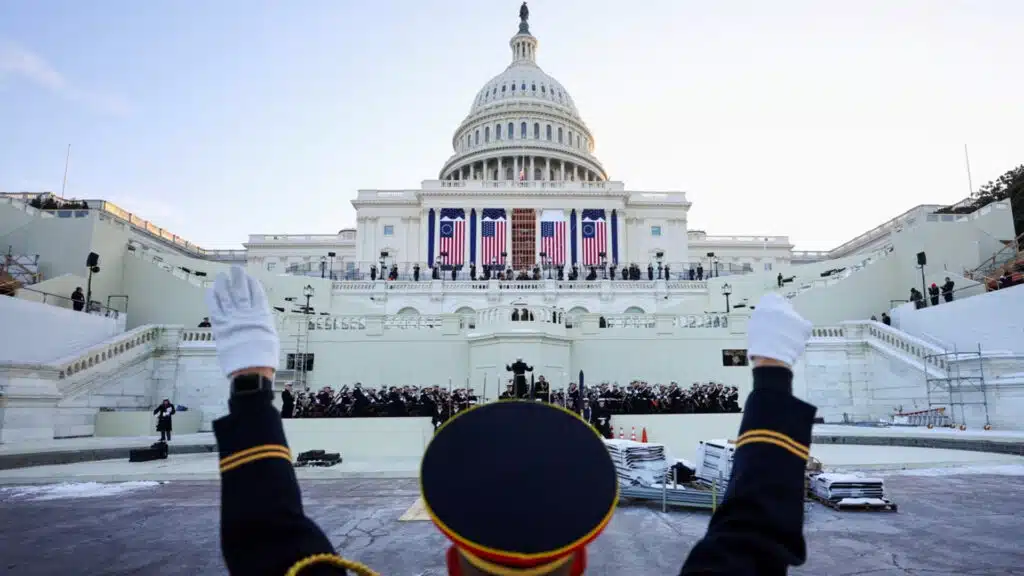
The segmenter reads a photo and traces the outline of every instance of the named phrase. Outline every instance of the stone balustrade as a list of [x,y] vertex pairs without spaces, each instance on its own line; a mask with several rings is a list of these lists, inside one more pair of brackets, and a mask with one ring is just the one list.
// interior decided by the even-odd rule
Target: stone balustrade
[[845,331],[843,326],[829,326],[827,327],[816,327],[812,328],[811,339],[828,339],[845,338]]
[[947,351],[937,346],[895,329],[878,322],[864,321],[858,322],[843,323],[857,326],[869,340],[910,356],[924,364],[942,371],[947,371]]
[[575,281],[541,280],[517,281],[479,280],[475,281],[457,280],[432,280],[428,278],[420,281],[365,281],[332,281],[332,291],[339,294],[386,292],[391,293],[419,293],[438,292],[463,294],[480,293],[489,291],[523,293],[553,292],[564,295],[584,293],[618,293],[631,294],[660,291],[676,294],[707,294],[707,284],[703,281],[687,281],[681,280],[627,281],[619,280]]
[[562,310],[550,307],[531,305],[511,305],[507,306],[497,306],[475,312],[476,328],[487,327],[510,322],[517,324],[556,324],[560,325],[565,323],[566,314]]
[[206,343],[213,342],[215,339],[210,328],[196,328],[192,329],[182,329],[179,342],[183,344],[198,343]]
[[98,367],[140,346],[156,342],[161,330],[160,326],[150,325],[137,328],[102,344],[92,347],[86,351],[53,363],[59,370],[59,378],[63,379],[72,377],[82,372]]

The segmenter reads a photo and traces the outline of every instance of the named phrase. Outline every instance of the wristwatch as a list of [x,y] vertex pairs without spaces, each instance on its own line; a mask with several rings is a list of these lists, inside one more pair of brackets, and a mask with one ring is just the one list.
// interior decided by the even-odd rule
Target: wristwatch
[[273,380],[257,374],[246,374],[235,377],[231,382],[230,392],[232,396],[246,396],[260,393],[261,392],[273,393]]

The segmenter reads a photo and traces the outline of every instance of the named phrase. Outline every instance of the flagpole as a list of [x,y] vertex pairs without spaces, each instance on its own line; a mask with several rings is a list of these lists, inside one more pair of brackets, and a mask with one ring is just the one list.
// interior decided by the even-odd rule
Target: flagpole
[[66,188],[68,169],[69,161],[70,156],[71,144],[69,143],[67,148],[65,166],[62,184],[61,194],[61,198],[63,201],[64,197]]
[[968,148],[967,144],[964,145],[965,159],[966,169],[969,187],[969,196],[974,194],[973,188],[971,172],[968,152]]

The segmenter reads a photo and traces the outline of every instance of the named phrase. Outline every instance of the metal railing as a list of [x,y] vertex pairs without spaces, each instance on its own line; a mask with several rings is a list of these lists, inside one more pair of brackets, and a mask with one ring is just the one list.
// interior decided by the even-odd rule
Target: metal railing
[[[27,287],[22,287],[18,289],[19,296],[27,300],[73,310],[76,302],[73,298],[58,295],[42,291]],[[82,301],[83,307],[81,311],[96,315],[117,319],[122,313],[121,311],[111,308],[100,303],[100,302],[93,299],[86,308],[84,301]],[[30,296],[22,296],[22,292],[28,292]]]
[[992,273],[1021,256],[1022,245],[1024,245],[1024,233],[1016,237],[975,268],[964,272],[964,276],[970,279],[983,282],[990,277]]
[[[362,281],[383,280],[413,281],[417,280],[415,268],[419,267],[418,281],[432,280],[434,270],[424,262],[400,262],[386,261],[382,275],[380,261],[332,262],[328,260],[304,262],[288,265],[282,270],[285,274],[328,279],[339,281]],[[578,277],[575,281],[602,280],[629,281],[633,282],[657,280],[683,281],[698,279],[697,268],[699,263],[702,267],[701,279],[748,274],[754,271],[751,264],[713,263],[706,264],[695,262],[666,262],[660,268],[654,263],[648,271],[648,263],[637,263],[640,267],[639,279],[623,279],[623,266],[614,266],[614,279],[612,267],[577,265]],[[482,265],[473,266],[469,264],[453,265],[444,264],[439,267],[439,280],[453,281],[483,281],[486,267]],[[540,268],[538,277],[534,277],[534,269],[531,265],[524,280],[519,277],[523,270],[513,269],[513,278],[502,278],[503,281],[531,282],[550,279],[559,280],[558,267]],[[498,274],[503,271],[507,274],[510,267],[497,265],[491,267],[491,279],[498,279]],[[562,281],[568,278],[573,266],[562,266]],[[596,278],[588,279],[591,269],[596,273]],[[694,273],[692,279],[689,274],[692,269]],[[278,270],[268,269],[272,273]]]

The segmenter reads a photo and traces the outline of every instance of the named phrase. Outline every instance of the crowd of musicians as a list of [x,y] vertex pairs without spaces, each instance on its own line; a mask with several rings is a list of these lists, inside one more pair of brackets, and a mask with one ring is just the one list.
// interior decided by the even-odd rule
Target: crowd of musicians
[[[737,388],[717,383],[695,383],[686,388],[674,382],[666,385],[635,381],[626,386],[605,383],[582,390],[575,382],[567,388],[553,390],[544,377],[540,377],[518,395],[510,382],[500,399],[518,398],[555,403],[581,414],[587,419],[594,422],[615,414],[656,414],[717,413],[740,412]],[[282,415],[287,418],[358,417],[431,417],[437,426],[456,414],[477,404],[480,400],[473,390],[464,388],[450,390],[446,387],[385,386],[375,389],[356,384],[335,389],[326,386],[317,392],[293,391],[289,386],[282,395]]]

